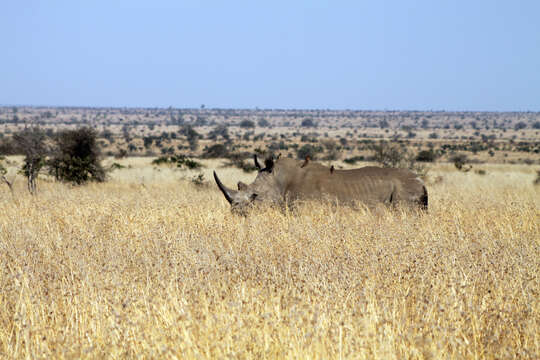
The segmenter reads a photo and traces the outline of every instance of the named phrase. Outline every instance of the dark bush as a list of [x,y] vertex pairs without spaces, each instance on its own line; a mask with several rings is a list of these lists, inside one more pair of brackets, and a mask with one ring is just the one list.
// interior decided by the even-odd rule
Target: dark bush
[[108,170],[109,171],[111,171],[123,169],[125,168],[125,166],[115,162],[112,164],[111,164]]
[[401,167],[400,165],[405,161],[408,154],[406,150],[401,147],[397,145],[392,145],[385,142],[381,142],[380,144],[373,145],[372,149],[374,152],[373,159],[380,164],[385,167]]
[[355,156],[353,157],[347,158],[343,160],[346,163],[352,165],[356,164],[359,161],[364,161],[364,156]]
[[450,161],[453,162],[455,167],[459,170],[463,170],[464,169],[464,165],[468,162],[468,158],[467,155],[463,154],[456,154],[450,157]]
[[214,144],[213,146],[207,147],[203,150],[203,155],[202,153],[203,158],[227,158],[230,152],[228,146],[225,144]]
[[521,122],[516,123],[514,127],[515,131],[523,129],[527,127],[527,124],[525,122],[519,121]]
[[221,124],[216,126],[213,130],[209,132],[207,138],[211,140],[215,140],[219,136],[220,136],[225,140],[229,140],[230,136],[228,132],[228,128],[226,124]]
[[308,156],[313,160],[317,158],[317,154],[321,153],[323,150],[321,146],[315,146],[311,144],[305,144],[297,150],[297,158],[300,159],[304,159]]
[[66,130],[58,133],[55,139],[55,143],[56,147],[53,154],[48,162],[50,174],[54,176],[58,180],[80,185],[90,181],[104,182],[106,178],[106,173],[100,162],[101,158],[99,146],[96,141],[97,137],[97,132],[93,129],[88,127],[85,127],[74,130]]
[[270,125],[269,121],[263,118],[260,118],[258,122],[258,126],[263,127],[268,127]]
[[301,126],[306,127],[316,127],[317,125],[313,120],[312,118],[306,118],[302,121]]
[[195,151],[198,147],[198,140],[201,136],[193,127],[189,125],[185,125],[180,131],[181,135],[185,136],[189,144],[190,150]]
[[430,150],[424,150],[420,151],[416,157],[416,161],[425,162],[432,162],[436,160],[437,156],[437,155],[433,149],[428,149]]
[[175,165],[179,168],[185,167],[189,169],[194,169],[201,168],[202,164],[196,161],[191,159],[184,155],[174,155],[170,156],[162,156],[152,161],[152,165]]
[[255,123],[252,121],[247,119],[240,121],[240,127],[245,128],[253,128],[255,127]]

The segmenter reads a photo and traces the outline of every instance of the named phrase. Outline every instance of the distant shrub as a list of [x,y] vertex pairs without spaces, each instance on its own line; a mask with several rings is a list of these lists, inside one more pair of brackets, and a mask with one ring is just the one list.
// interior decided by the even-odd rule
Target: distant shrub
[[262,118],[258,120],[258,126],[263,127],[268,127],[270,126],[270,122],[264,118]]
[[301,122],[301,126],[304,127],[316,127],[317,125],[313,120],[312,118],[306,118]]
[[356,164],[359,161],[363,161],[365,160],[364,156],[356,156],[348,158],[347,158],[343,160],[345,163],[352,165]]
[[300,159],[304,159],[308,156],[313,160],[317,158],[317,155],[323,151],[322,147],[321,146],[317,146],[310,144],[305,144],[297,150],[297,158]]
[[214,140],[219,136],[220,136],[225,140],[229,140],[230,138],[227,125],[223,124],[218,124],[220,125],[216,125],[214,129],[208,133],[207,139]]
[[405,147],[396,144],[392,144],[382,141],[378,144],[372,145],[373,159],[384,167],[401,168],[407,168],[419,175],[424,176],[427,174],[428,170],[425,166],[417,163],[416,160],[416,156],[408,151]]
[[97,142],[97,132],[93,129],[88,127],[85,127],[74,130],[66,130],[58,133],[55,139],[56,147],[48,163],[50,174],[54,176],[57,180],[73,183],[79,185],[91,181],[95,181],[100,182],[105,181],[106,173],[100,162],[101,155]]
[[194,169],[201,168],[202,164],[183,155],[173,155],[171,156],[162,156],[152,161],[152,165],[176,165],[176,167],[180,168],[184,167],[190,169]]
[[540,185],[540,170],[535,171],[537,172],[536,178],[533,182],[534,185]]
[[450,161],[454,163],[454,165],[458,170],[466,172],[470,170],[472,166],[468,167],[468,168],[464,166],[469,162],[467,155],[463,154],[454,154],[450,159]]
[[189,144],[189,148],[193,151],[197,149],[199,145],[198,144],[198,140],[201,136],[193,127],[189,125],[184,125],[180,131],[180,134],[185,136]]
[[255,127],[255,123],[252,121],[247,119],[240,121],[240,127],[245,128],[253,128]]
[[[230,161],[225,165],[234,167],[244,170],[242,171],[249,173],[258,170],[255,166],[253,161],[251,159],[252,154],[248,152],[235,152],[233,153],[229,153],[227,157]],[[257,149],[263,154],[267,154],[267,152]]]
[[477,169],[476,171],[475,169],[475,173],[479,175],[485,175],[487,174],[486,170],[481,169]]
[[517,131],[523,129],[527,127],[527,124],[525,122],[519,121],[521,122],[516,123],[514,127],[515,130]]
[[125,166],[115,162],[112,164],[111,164],[108,170],[109,171],[111,171],[123,169],[125,168]]
[[196,186],[201,187],[206,185],[205,178],[203,173],[200,173],[191,178],[191,182]]
[[226,144],[215,144],[208,147],[206,147],[203,151],[203,155],[202,153],[203,158],[226,158],[229,154],[230,153],[229,148]]
[[152,162],[153,165],[159,165],[170,164],[170,161],[168,156],[162,156],[155,159]]
[[428,149],[430,150],[424,150],[420,151],[416,157],[416,161],[425,162],[432,162],[436,160],[437,156],[437,155],[433,149]]
[[397,145],[392,145],[386,142],[382,142],[372,146],[373,153],[373,159],[380,164],[385,167],[399,167],[404,162],[407,155],[407,150]]
[[113,156],[118,159],[119,159],[127,157],[128,153],[128,151],[127,150],[122,148],[123,149],[119,149],[119,151]]

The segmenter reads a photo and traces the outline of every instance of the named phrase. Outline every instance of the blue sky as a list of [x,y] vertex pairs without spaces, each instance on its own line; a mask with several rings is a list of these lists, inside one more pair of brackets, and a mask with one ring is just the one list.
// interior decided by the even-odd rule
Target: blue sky
[[266,108],[296,108],[440,110],[540,111],[540,1],[175,1],[5,1],[0,6],[0,105],[27,105],[181,107]]

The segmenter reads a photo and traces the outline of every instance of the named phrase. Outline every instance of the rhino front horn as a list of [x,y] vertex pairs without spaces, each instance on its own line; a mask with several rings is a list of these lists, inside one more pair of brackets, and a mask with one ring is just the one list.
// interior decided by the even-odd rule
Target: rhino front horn
[[214,178],[219,188],[224,195],[227,201],[231,204],[232,202],[232,196],[234,193],[234,191],[229,189],[225,186],[222,183],[217,175],[215,171],[213,172]]

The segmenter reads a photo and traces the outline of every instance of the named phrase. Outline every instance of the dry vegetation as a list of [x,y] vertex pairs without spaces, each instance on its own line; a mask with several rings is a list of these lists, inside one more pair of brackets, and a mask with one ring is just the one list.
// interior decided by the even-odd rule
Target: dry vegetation
[[184,109],[102,108],[22,107],[0,107],[0,154],[4,141],[27,126],[38,125],[50,134],[60,129],[72,129],[83,126],[90,126],[100,130],[102,151],[107,155],[150,156],[169,155],[180,153],[197,157],[205,154],[212,145],[223,144],[229,152],[273,151],[296,157],[301,147],[308,146],[316,149],[318,158],[335,160],[358,157],[368,160],[373,146],[382,140],[390,140],[408,149],[415,155],[424,150],[433,150],[438,161],[448,161],[457,153],[467,154],[472,162],[540,164],[540,112],[457,112],[429,111],[369,111],[335,110]]
[[[369,213],[319,204],[306,204],[294,213],[264,208],[247,218],[232,216],[226,202],[213,184],[196,186],[189,180],[199,172],[165,167],[151,168],[149,158],[119,160],[129,167],[113,172],[110,182],[77,187],[41,180],[37,197],[28,196],[21,180],[15,183],[14,198],[4,184],[0,189],[0,357],[16,358],[97,358],[110,357],[181,358],[363,358],[383,359],[420,358],[538,358],[540,354],[540,199],[533,168],[519,165],[483,165],[486,175],[458,172],[450,165],[437,165],[429,172],[430,212],[423,215],[386,211]],[[220,169],[220,175],[228,185],[255,177],[235,169]],[[205,178],[219,161],[206,162]]]

